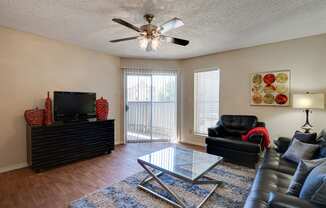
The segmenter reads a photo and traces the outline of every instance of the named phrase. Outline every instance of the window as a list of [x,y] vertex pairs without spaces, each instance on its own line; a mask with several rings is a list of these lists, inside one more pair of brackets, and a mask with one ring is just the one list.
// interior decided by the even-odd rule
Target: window
[[207,135],[208,132],[207,129],[215,125],[219,118],[219,70],[215,68],[215,70],[204,71],[194,72],[194,107],[195,112],[194,119],[194,133],[198,135]]

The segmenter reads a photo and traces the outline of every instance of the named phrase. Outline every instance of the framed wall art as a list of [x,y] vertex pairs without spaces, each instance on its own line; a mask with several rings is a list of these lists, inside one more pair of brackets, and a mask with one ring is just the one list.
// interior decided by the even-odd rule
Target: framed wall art
[[251,96],[250,101],[251,99],[251,105],[260,106],[289,106],[290,102],[290,70],[282,70],[284,71],[261,72],[253,73],[250,78]]

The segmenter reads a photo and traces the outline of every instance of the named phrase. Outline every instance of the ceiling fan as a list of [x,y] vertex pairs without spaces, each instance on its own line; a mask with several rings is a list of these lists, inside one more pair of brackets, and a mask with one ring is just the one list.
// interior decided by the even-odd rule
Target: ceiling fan
[[155,16],[151,14],[147,14],[143,16],[148,23],[148,24],[138,27],[121,19],[117,18],[111,20],[115,22],[125,26],[137,32],[138,32],[138,36],[129,37],[120,39],[111,40],[112,43],[137,39],[139,40],[139,44],[141,48],[147,51],[153,51],[157,50],[161,42],[164,41],[169,43],[173,43],[178,45],[185,46],[189,44],[188,40],[181,39],[164,35],[167,32],[173,29],[175,29],[184,25],[181,19],[177,18],[176,17],[166,22],[159,26],[153,25],[152,22]]

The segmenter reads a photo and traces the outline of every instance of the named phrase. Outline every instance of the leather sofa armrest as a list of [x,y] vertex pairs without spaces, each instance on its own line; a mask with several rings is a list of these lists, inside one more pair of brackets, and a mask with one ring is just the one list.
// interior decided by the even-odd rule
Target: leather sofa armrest
[[220,129],[221,127],[217,125],[217,126],[209,128],[208,129],[208,136],[211,137],[219,137],[221,130]]
[[252,153],[260,153],[260,148],[258,144],[251,143],[249,142],[245,142],[241,140],[235,140],[227,138],[215,137],[207,137],[206,140],[206,144],[211,145],[220,146],[218,147],[232,149],[236,150],[241,151]]
[[292,139],[291,139],[287,137],[279,137],[277,141],[275,141],[275,143],[277,147],[276,151],[282,154],[285,153],[289,146],[290,146]]
[[273,208],[316,208],[320,207],[314,204],[313,204],[306,200],[303,200],[297,197],[289,195],[276,193],[274,192],[270,192],[269,194],[268,203],[268,207]]

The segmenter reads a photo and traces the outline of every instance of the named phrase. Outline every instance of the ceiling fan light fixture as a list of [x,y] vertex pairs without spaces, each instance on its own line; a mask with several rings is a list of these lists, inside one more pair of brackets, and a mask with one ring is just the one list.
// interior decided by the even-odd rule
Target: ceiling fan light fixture
[[149,40],[145,37],[147,36],[140,36],[138,39],[140,48],[144,50],[146,50],[148,46],[149,42]]
[[159,36],[155,37],[149,38],[146,36],[140,36],[138,39],[140,48],[146,51],[155,51],[159,48],[160,44],[160,38]]
[[152,39],[151,42],[151,46],[153,50],[157,50],[159,48],[160,44],[160,38],[158,37],[156,37]]
[[121,19],[117,18],[111,20],[131,29],[138,32],[138,36],[123,38],[113,40],[109,41],[113,43],[131,40],[138,39],[139,45],[140,48],[146,51],[155,51],[159,48],[162,41],[179,45],[184,46],[188,45],[190,41],[182,39],[171,37],[162,34],[176,28],[183,26],[184,24],[181,19],[176,17],[170,20],[159,26],[155,25],[151,23],[155,15],[148,14],[144,16],[148,24],[143,25],[139,27],[132,24]]

